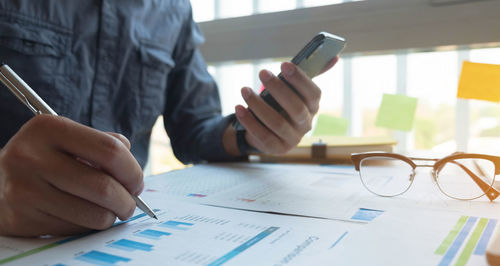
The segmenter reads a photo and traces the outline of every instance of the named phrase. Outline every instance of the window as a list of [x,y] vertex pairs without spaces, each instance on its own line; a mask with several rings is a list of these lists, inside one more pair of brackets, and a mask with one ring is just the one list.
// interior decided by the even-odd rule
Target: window
[[191,0],[191,3],[193,11],[193,19],[198,22],[209,21],[215,19],[215,9],[214,0]]
[[[478,152],[486,152],[493,153],[492,147],[500,147],[500,105],[497,103],[482,101],[470,100],[470,107],[469,105],[470,113],[470,143],[469,147],[471,151]],[[472,49],[470,52],[470,61],[481,63],[500,64],[500,48],[486,48],[484,49]]]
[[225,18],[242,16],[251,15],[253,12],[253,1],[251,0],[240,0],[236,1],[232,0],[218,0],[219,16],[219,18]]
[[244,104],[241,94],[241,88],[245,86],[252,88],[254,85],[253,75],[254,73],[252,64],[245,62],[232,62],[226,63],[216,67],[216,75],[215,75],[219,89],[219,93],[221,97],[222,109],[223,116],[234,113],[234,108],[236,104]]
[[[486,63],[500,64],[500,43],[484,43],[485,48],[479,48],[463,46],[432,49],[440,35],[445,35],[447,31],[440,28],[438,32],[428,33],[434,37],[432,44],[427,46],[420,43],[421,39],[413,40],[426,50],[409,49],[385,51],[381,54],[368,54],[364,52],[346,53],[332,70],[314,79],[323,92],[320,104],[320,112],[350,119],[350,134],[354,135],[377,136],[384,135],[402,138],[409,150],[421,149],[449,153],[456,150],[457,145],[463,147],[468,143],[468,151],[483,152],[491,147],[500,146],[500,106],[496,103],[456,99],[456,93],[462,60]],[[359,1],[339,0],[278,0],[274,1],[254,0],[231,1],[227,0],[191,0],[195,19],[197,22],[263,13],[283,11],[281,18],[285,18],[289,15],[297,14],[296,10],[287,15],[286,10],[322,6],[326,6],[322,10],[334,10],[343,3]],[[280,72],[280,63],[292,57],[260,59],[256,60],[223,62],[209,62],[209,71],[218,82],[224,114],[233,113],[235,104],[244,104],[240,91],[241,87],[248,86],[258,92],[261,86],[258,77],[258,70],[266,68],[276,74]],[[410,133],[396,132],[375,126],[375,119],[383,93],[397,93],[419,98],[414,128]],[[452,12],[445,12],[446,7],[442,6],[432,11],[439,15],[437,19],[443,25],[467,30],[469,18],[457,21]],[[398,14],[407,15],[404,5],[398,0],[388,0],[376,5],[371,4],[370,8],[376,7],[379,12],[386,12],[392,2],[398,4]],[[153,131],[152,154],[157,146],[168,146],[168,138]],[[480,25],[482,17],[486,23],[491,23],[491,15],[485,10],[475,17],[475,24]],[[419,29],[429,29],[426,24],[433,16],[428,16],[412,27]],[[290,34],[285,31],[279,31],[280,41],[287,42]],[[232,42],[242,49],[249,45],[247,39],[244,43]],[[432,9],[423,0],[420,9]],[[391,29],[373,27],[382,34]],[[224,35],[224,41],[232,41],[231,35]],[[365,2],[353,3],[350,9],[357,5],[361,6]],[[247,29],[257,35],[260,29]],[[364,47],[370,47],[371,43],[364,41]],[[487,5],[488,0],[474,5]],[[159,167],[153,166],[153,172],[158,172]],[[296,29],[284,28],[291,33]],[[174,168],[179,166],[175,163],[170,162]],[[391,43],[399,41],[391,38]],[[163,128],[161,122],[157,128]],[[231,20],[227,22],[230,29]],[[367,10],[360,8],[361,13]],[[317,30],[311,26],[310,30]]]
[[312,7],[336,4],[348,2],[362,1],[360,0],[282,0],[275,0],[271,1],[265,0],[240,0],[236,1],[226,0],[191,0],[191,4],[193,9],[193,16],[195,21],[200,22],[208,21],[216,19],[230,18],[235,17],[246,16],[258,13],[262,13],[275,12],[305,7]]
[[[375,126],[376,115],[384,93],[388,93],[392,94],[396,93],[396,59],[395,55],[380,55],[378,56],[366,56],[354,57],[352,60],[352,82],[353,86],[355,109],[361,110],[362,120],[362,135],[366,136],[391,135],[390,131]],[[351,121],[352,124],[358,121]]]
[[430,149],[438,145],[444,145],[454,148],[455,126],[455,109],[457,85],[458,78],[457,55],[457,51],[449,51],[445,52],[437,52],[415,53],[408,55],[408,94],[418,98],[418,105],[415,120],[415,149]]
[[341,2],[346,2],[348,1],[336,0],[303,0],[303,3],[304,7],[322,6],[325,5],[343,3]]
[[258,0],[259,13],[273,12],[286,10],[295,9],[297,6],[297,1],[295,0],[275,0],[271,1],[267,0]]

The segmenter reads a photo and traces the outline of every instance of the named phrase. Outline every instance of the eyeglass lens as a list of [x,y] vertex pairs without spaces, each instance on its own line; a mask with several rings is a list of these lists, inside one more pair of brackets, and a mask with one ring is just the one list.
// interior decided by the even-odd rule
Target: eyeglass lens
[[[439,188],[443,193],[452,198],[464,200],[469,200],[481,197],[486,193],[478,184],[482,180],[488,186],[495,186],[495,164],[487,159],[469,158],[464,159],[457,159],[448,162],[438,168],[435,173],[435,180]],[[411,185],[415,172],[411,165],[402,160],[389,157],[367,157],[360,161],[360,174],[363,185],[371,192],[381,196],[395,196],[406,192]]]
[[494,186],[495,176],[495,167],[494,163],[488,160],[484,159],[470,158],[472,159],[458,159],[448,162],[436,171],[436,181],[441,191],[450,197],[458,199],[469,200],[483,196],[488,191],[483,191],[477,182],[480,179],[490,186]]
[[371,192],[381,196],[395,196],[404,193],[410,186],[413,181],[414,172],[412,166],[406,162],[401,160],[388,157],[368,157],[360,161],[360,174],[363,185]]

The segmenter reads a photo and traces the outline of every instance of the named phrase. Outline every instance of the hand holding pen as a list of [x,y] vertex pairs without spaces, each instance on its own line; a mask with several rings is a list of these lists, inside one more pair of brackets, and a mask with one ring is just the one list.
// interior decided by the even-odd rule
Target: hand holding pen
[[37,115],[22,126],[0,152],[0,217],[0,234],[22,236],[59,235],[73,234],[93,229],[104,229],[110,227],[117,217],[123,220],[128,218],[133,214],[136,205],[153,217],[155,215],[138,196],[144,187],[142,170],[129,150],[130,144],[124,136],[113,133],[106,133],[58,116],[6,65],[1,65],[0,70],[0,80],[32,111]]

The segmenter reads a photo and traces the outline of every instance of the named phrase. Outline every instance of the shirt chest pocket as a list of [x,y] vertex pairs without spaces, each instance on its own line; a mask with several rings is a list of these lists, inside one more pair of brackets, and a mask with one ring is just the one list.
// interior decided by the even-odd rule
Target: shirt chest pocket
[[166,98],[168,75],[175,65],[174,61],[169,50],[156,44],[151,41],[141,41],[140,48],[141,71],[140,80],[140,85],[141,111],[143,115],[149,116],[154,119],[161,114],[164,108]]
[[[13,13],[8,16],[0,16],[0,58],[19,74],[56,112],[64,114],[71,104],[68,100],[71,94],[69,80],[67,75],[70,68],[68,65],[68,56],[70,49],[72,34],[69,30],[50,25],[39,19],[35,24],[35,18],[26,18]],[[11,97],[8,91],[2,89],[1,97]]]
[[39,26],[35,26],[23,23],[24,22],[13,23],[6,21],[0,21],[0,45],[18,52],[24,54],[35,56],[46,56],[61,57],[65,55],[69,48],[70,34],[59,33]]

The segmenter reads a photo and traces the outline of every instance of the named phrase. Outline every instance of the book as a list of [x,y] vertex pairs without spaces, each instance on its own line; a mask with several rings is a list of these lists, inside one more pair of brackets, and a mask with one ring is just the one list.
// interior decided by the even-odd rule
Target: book
[[393,139],[389,137],[357,137],[335,136],[316,136],[312,137],[304,137],[298,145],[285,154],[281,155],[255,154],[257,160],[263,162],[300,162],[323,163],[351,163],[351,153],[357,153],[373,151],[392,152],[394,146],[397,142]]

